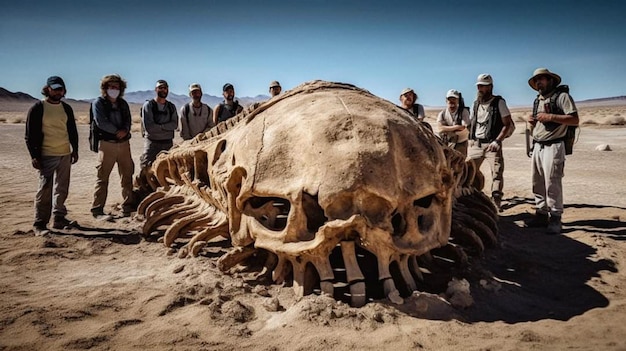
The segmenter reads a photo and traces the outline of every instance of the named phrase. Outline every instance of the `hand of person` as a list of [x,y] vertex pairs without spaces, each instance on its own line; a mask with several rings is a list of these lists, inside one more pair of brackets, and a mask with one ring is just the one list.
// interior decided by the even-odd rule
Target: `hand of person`
[[124,129],[120,130],[119,129],[116,133],[116,138],[119,140],[123,139],[128,133],[129,132]]
[[462,125],[457,125],[455,131],[462,131],[466,129],[466,126]]
[[549,113],[545,113],[541,112],[543,113],[538,113],[537,116],[536,120],[541,122],[544,123],[553,121],[554,120],[553,116],[555,115]]
[[75,150],[73,153],[72,151],[71,158],[71,163],[74,164],[78,161],[79,157],[77,152]]
[[41,163],[39,159],[35,158],[34,157],[31,161],[32,165],[35,169],[41,169]]
[[494,140],[494,141],[490,143],[487,149],[488,152],[495,152],[499,151],[501,147],[501,143],[497,141]]

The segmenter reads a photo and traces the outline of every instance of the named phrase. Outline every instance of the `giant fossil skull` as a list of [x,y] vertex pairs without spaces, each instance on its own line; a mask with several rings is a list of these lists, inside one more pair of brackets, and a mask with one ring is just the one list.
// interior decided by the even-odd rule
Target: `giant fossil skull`
[[[197,254],[207,240],[219,235],[230,238],[234,250],[220,260],[220,266],[226,270],[259,250],[269,251],[277,260],[268,266],[274,281],[281,283],[291,275],[294,287],[300,295],[311,293],[315,288],[332,295],[339,283],[348,284],[351,303],[358,306],[366,303],[368,279],[380,282],[385,295],[395,302],[402,301],[395,284],[403,283],[409,291],[416,290],[415,278],[421,277],[416,258],[448,243],[452,224],[452,207],[461,185],[473,181],[462,158],[440,144],[431,131],[398,107],[351,85],[316,81],[307,83],[270,100],[159,156],[153,167],[154,177],[148,179],[155,191],[141,203],[138,213],[145,215],[144,234],[150,234],[158,226],[167,226],[163,241],[168,248],[180,239],[191,238],[181,250],[181,255]],[[362,266],[374,263],[375,271],[364,274]],[[398,274],[392,277],[392,267]],[[331,260],[332,254],[340,258]]]

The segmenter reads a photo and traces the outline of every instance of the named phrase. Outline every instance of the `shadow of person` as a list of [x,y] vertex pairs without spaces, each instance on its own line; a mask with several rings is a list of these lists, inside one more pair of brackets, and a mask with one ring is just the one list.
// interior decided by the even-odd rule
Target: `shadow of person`
[[[597,249],[565,235],[546,235],[543,228],[525,228],[518,224],[528,217],[527,212],[511,215],[501,215],[499,224],[500,228],[500,239],[499,248],[486,251],[484,260],[479,261],[472,285],[472,294],[476,303],[466,311],[467,321],[503,321],[509,323],[514,323],[547,319],[566,320],[584,313],[592,309],[606,307],[609,303],[608,298],[587,284],[594,278],[599,278],[602,271],[617,272],[615,262],[607,258],[597,258]],[[619,221],[585,220],[564,223],[564,233],[579,232],[603,234],[608,231],[623,238],[624,223]],[[592,205],[585,212],[585,216],[594,217],[594,209],[604,207]],[[526,203],[525,201],[512,202],[512,207]]]
[[108,239],[115,243],[126,245],[135,245],[141,243],[141,236],[138,231],[112,228],[88,227],[76,224],[71,229],[57,230],[51,230],[49,234],[61,236],[69,236],[87,239]]

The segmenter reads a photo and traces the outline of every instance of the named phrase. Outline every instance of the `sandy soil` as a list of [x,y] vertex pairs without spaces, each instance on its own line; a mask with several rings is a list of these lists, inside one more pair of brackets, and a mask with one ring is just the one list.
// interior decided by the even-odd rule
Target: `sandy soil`
[[[475,261],[463,277],[470,282],[474,304],[466,309],[455,308],[435,294],[415,294],[399,306],[380,300],[355,309],[326,297],[312,296],[297,300],[289,287],[260,284],[241,275],[222,275],[216,267],[216,258],[225,252],[222,242],[217,242],[199,258],[180,259],[168,254],[162,244],[144,240],[139,234],[140,223],[130,219],[118,219],[113,224],[92,219],[89,211],[95,178],[96,155],[88,150],[86,126],[80,126],[81,143],[80,160],[72,169],[72,182],[68,201],[69,217],[80,222],[81,229],[55,231],[47,237],[35,237],[31,230],[37,173],[31,168],[23,139],[24,124],[0,124],[0,179],[0,350],[307,350],[360,350],[364,349],[429,350],[626,350],[626,276],[623,268],[626,264],[626,184],[624,180],[626,152],[626,128],[584,125],[577,146],[566,162],[564,233],[559,236],[546,236],[540,231],[522,228],[521,222],[531,210],[529,160],[524,154],[523,125],[518,123],[516,134],[505,142],[506,169],[504,210],[500,220],[500,245]],[[115,207],[121,200],[118,174],[112,173],[109,195],[110,211],[120,213]],[[131,142],[136,164],[141,150],[141,139],[136,132]],[[613,151],[603,152],[594,150],[598,144],[609,144]]]

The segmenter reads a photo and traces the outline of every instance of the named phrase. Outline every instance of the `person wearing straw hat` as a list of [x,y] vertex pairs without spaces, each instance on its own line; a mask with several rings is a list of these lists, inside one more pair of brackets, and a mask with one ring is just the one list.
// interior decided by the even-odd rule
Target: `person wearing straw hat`
[[563,198],[562,179],[564,175],[564,169],[566,150],[565,141],[569,126],[576,126],[580,123],[577,111],[573,98],[569,94],[569,88],[560,85],[561,77],[545,68],[536,68],[528,82],[529,86],[538,93],[534,103],[533,114],[528,117],[528,122],[532,128],[533,146],[531,159],[532,179],[532,189],[535,199],[535,214],[533,218],[525,223],[528,227],[546,227],[546,234],[560,234],[562,230]]
[[469,137],[468,127],[470,123],[469,113],[469,109],[465,108],[464,100],[461,93],[458,90],[452,89],[446,93],[446,108],[438,114],[437,123],[440,136],[449,146],[460,152],[467,157],[468,135]]
[[493,79],[491,75],[483,73],[478,76],[476,84],[477,90],[477,98],[474,102],[470,117],[471,122],[470,129],[468,156],[474,163],[476,169],[480,169],[482,162],[487,158],[491,171],[492,178],[491,191],[491,199],[500,212],[503,193],[504,158],[502,148],[502,141],[511,135],[514,129],[514,125],[512,121],[510,112],[505,101],[501,96],[493,95]]
[[189,86],[189,95],[192,99],[192,101],[186,104],[181,108],[180,119],[181,127],[180,136],[185,140],[189,140],[201,133],[206,132],[216,125],[213,122],[213,110],[206,104],[202,103],[201,99],[203,94],[201,85],[197,83],[194,83]]

